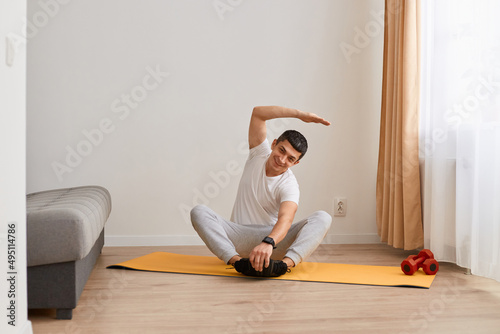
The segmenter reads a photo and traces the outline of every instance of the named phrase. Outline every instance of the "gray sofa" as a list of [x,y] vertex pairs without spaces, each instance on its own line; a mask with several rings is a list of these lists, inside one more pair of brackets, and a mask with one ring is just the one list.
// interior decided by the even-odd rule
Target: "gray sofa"
[[27,194],[27,243],[28,309],[57,309],[56,318],[61,319],[72,319],[72,311],[76,306],[84,287],[104,244],[104,226],[111,211],[111,196],[105,188],[97,186],[85,186],[81,187],[60,189]]

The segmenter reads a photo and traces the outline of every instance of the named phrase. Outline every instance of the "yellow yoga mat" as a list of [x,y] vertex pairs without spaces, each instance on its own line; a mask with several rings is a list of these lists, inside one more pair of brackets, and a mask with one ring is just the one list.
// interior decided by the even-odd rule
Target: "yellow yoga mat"
[[[340,283],[388,286],[430,288],[435,275],[427,275],[420,270],[411,276],[405,275],[399,267],[326,263],[308,262],[303,262],[284,275],[276,278],[264,278],[269,279],[317,282]],[[153,253],[107,267],[111,269],[122,268],[146,271],[225,276],[250,278],[239,273],[231,266],[225,264],[216,257],[185,255],[163,252],[155,252]]]

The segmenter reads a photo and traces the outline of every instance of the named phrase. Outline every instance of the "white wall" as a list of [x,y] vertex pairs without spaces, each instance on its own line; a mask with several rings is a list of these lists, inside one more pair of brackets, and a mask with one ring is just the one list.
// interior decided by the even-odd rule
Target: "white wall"
[[[327,242],[357,242],[376,241],[375,204],[375,187],[378,146],[383,34],[382,24],[369,12],[380,13],[384,5],[383,0],[361,1],[277,1],[255,0],[250,1],[114,0],[73,1],[46,9],[32,1],[29,6],[29,31],[33,34],[28,51],[28,192],[97,183],[109,189],[113,199],[113,211],[107,226],[107,244],[187,244],[200,242],[190,224],[187,212],[195,203],[204,202],[223,215],[229,216],[243,165],[249,116],[254,105],[284,105],[318,113],[334,123],[330,128],[301,123],[296,120],[277,120],[270,124],[271,132],[278,134],[287,127],[302,131],[309,141],[310,149],[303,162],[293,169],[301,186],[301,202],[298,219],[319,208],[331,212],[333,197],[340,195],[348,198],[348,215],[335,220]],[[155,80],[150,72],[160,72]]]
[[0,328],[0,333],[32,333],[31,323],[27,320],[26,263],[26,126],[26,38],[23,28],[23,19],[26,15],[27,6],[26,1],[17,1],[11,2],[1,1],[0,6],[0,154],[2,158],[0,165],[0,219],[0,301],[2,311],[1,315]]

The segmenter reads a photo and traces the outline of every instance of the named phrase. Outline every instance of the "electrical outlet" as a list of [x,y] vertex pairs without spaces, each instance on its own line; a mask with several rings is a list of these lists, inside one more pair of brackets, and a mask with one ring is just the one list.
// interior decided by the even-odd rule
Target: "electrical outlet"
[[334,216],[337,216],[342,217],[346,216],[347,210],[347,199],[345,198],[340,198],[340,197],[334,199]]

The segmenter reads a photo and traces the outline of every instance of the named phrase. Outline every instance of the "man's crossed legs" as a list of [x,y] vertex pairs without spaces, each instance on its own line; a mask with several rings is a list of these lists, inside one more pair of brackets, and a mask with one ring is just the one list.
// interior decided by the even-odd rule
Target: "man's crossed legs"
[[[258,225],[243,225],[228,221],[204,205],[198,205],[191,210],[191,220],[194,228],[210,250],[214,254],[225,263],[230,264],[241,258],[248,258],[250,253],[272,230],[274,226]],[[286,236],[277,246],[271,256],[271,260],[284,260],[290,267],[290,260],[295,264],[302,262],[314,251],[324,238],[330,227],[332,219],[330,215],[323,211],[317,211],[305,219],[293,224],[290,228]]]

